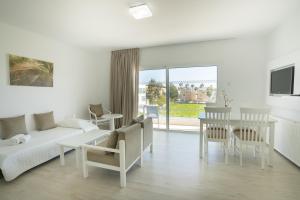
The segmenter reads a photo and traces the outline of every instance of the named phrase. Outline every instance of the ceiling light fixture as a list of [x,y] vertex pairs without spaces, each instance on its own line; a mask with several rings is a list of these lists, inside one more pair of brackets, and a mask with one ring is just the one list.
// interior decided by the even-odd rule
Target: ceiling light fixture
[[141,4],[139,5],[130,7],[129,10],[130,14],[136,19],[141,19],[145,18],[152,17],[152,13],[148,6],[145,4]]

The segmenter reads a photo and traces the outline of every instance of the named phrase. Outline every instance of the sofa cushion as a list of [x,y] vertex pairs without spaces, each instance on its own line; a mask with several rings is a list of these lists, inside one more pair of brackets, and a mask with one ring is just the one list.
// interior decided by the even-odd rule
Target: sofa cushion
[[97,117],[101,117],[104,113],[103,112],[102,104],[95,104],[97,105],[90,104],[90,111],[96,114]]
[[40,131],[51,129],[57,127],[54,121],[54,118],[52,110],[51,112],[36,114],[34,114],[35,121],[36,125],[36,129]]
[[25,120],[25,115],[20,116],[7,118],[2,118],[0,119],[1,127],[2,130],[0,131],[2,132],[1,139],[8,139],[18,134],[27,134],[27,130]]

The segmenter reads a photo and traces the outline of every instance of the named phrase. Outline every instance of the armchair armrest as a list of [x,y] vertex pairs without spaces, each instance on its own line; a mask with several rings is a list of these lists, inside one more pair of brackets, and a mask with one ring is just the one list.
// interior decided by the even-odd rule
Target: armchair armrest
[[153,123],[152,118],[147,118],[145,119],[141,122],[143,130],[143,148],[146,149],[149,145],[153,143]]
[[91,111],[89,107],[88,108],[90,120],[92,120],[92,115],[93,117],[97,122],[97,115]]
[[98,146],[88,145],[85,144],[80,146],[86,150],[91,149],[91,150],[106,151],[116,153],[120,153],[120,150],[118,149],[109,148],[105,147]]
[[112,112],[105,107],[103,107],[103,110],[109,114],[112,114]]

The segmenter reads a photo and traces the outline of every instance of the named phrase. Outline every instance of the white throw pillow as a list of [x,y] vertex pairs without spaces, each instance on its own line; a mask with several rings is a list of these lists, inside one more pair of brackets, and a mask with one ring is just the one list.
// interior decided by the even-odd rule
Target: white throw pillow
[[86,132],[88,132],[92,130],[99,129],[97,126],[90,122],[89,121],[75,118],[69,118],[57,123],[59,125],[57,126],[69,128],[81,129],[85,131]]

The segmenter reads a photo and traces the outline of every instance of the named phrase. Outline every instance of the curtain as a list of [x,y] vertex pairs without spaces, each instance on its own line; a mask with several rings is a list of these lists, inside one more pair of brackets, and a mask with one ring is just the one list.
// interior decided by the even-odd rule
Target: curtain
[[139,48],[129,49],[122,50],[112,51],[111,56],[111,75],[110,79],[111,83],[110,94],[110,101],[111,111],[114,113],[119,113],[123,115],[122,122],[119,120],[116,121],[116,129],[122,125],[127,125],[131,122],[133,118],[137,116],[138,110],[138,104],[139,66]]

